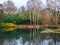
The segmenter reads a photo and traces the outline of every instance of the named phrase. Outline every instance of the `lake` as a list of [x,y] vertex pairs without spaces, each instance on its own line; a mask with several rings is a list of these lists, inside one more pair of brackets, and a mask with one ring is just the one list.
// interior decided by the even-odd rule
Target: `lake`
[[12,30],[14,31],[10,31],[8,32],[9,31],[3,32],[5,31],[1,32],[1,30],[11,30],[13,29],[7,28],[9,29],[1,28],[0,29],[0,45],[60,45],[60,34],[58,33],[41,33],[42,30],[45,30],[43,29],[14,29]]

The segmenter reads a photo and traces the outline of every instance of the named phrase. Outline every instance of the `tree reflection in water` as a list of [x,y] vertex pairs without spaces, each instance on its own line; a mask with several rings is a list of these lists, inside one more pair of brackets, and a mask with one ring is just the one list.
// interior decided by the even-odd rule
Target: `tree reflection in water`
[[[34,31],[33,29],[31,29],[31,32],[30,32],[30,29],[15,29],[16,30],[10,31],[10,32],[0,32],[0,45],[60,45],[60,34],[59,33],[40,33],[41,31],[40,29],[38,29],[38,32],[36,32],[36,30]],[[1,28],[0,30],[2,30]],[[30,34],[30,33],[32,33]]]

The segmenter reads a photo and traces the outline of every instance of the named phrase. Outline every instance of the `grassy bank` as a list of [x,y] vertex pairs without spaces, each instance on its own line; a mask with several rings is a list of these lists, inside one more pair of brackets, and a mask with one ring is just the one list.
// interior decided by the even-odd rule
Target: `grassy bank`
[[[45,28],[43,27],[40,26],[42,25],[20,25],[19,23],[19,25],[12,23],[10,23],[0,22],[0,28],[4,28],[4,30],[0,30],[1,32],[8,31],[6,32],[11,31],[15,31],[13,30],[17,28],[18,29],[22,29],[33,28],[37,28],[35,29],[39,28],[37,29],[41,28]],[[46,27],[45,29],[40,32],[42,33],[60,33],[60,27],[48,27],[47,29]]]

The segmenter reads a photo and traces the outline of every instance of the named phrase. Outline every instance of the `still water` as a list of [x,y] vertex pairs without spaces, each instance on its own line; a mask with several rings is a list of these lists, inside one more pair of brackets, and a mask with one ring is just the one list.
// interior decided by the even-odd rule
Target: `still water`
[[[60,34],[58,33],[40,33],[42,29],[37,29],[39,30],[35,29],[14,29],[14,31],[6,32],[0,32],[0,45],[60,45]],[[2,30],[1,28],[0,31]],[[10,28],[10,30],[11,30],[11,29]]]

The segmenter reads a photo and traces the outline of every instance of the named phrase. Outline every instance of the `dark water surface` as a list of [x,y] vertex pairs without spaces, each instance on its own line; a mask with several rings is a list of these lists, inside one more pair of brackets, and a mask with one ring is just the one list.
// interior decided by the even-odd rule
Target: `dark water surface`
[[[60,45],[60,34],[58,33],[40,33],[42,29],[36,30],[38,29],[15,29],[14,31],[6,32],[0,32],[0,45]],[[1,28],[0,31],[2,30]]]

